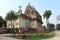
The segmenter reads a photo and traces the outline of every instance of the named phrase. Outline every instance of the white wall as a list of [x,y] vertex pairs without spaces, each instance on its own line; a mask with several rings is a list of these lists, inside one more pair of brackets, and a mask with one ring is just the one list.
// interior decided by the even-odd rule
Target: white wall
[[37,26],[36,20],[32,20],[30,23],[31,28],[36,28]]

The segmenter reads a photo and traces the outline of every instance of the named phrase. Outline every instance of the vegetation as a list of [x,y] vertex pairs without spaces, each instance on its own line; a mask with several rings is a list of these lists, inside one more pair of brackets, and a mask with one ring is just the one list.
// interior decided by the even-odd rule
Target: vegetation
[[[30,38],[27,38],[30,40],[42,39],[45,39],[54,37],[55,33],[54,31],[50,32],[46,32],[45,34],[45,31],[42,35],[42,33],[33,33],[32,35],[30,34],[28,34],[25,35],[29,35],[30,35]],[[7,37],[18,38],[19,40],[18,34],[14,36],[12,36],[11,34],[6,36],[9,36]],[[24,34],[20,34],[23,35],[20,37],[24,36],[25,34]],[[27,37],[25,36],[25,38],[23,38],[21,39],[26,39],[26,38]]]
[[50,10],[46,10],[43,15],[44,18],[46,18],[46,26],[48,30],[48,26],[49,20],[48,19],[50,18],[51,14],[52,14]]
[[47,30],[46,27],[47,26],[43,26],[44,32]]
[[55,25],[58,27],[56,27],[58,31],[59,29],[60,31],[60,24]]
[[13,22],[16,18],[17,20],[17,16],[16,16],[14,11],[12,10],[10,10],[7,14],[5,18],[6,20],[10,20],[11,22],[11,28],[13,29],[12,32],[14,33],[14,23],[12,23],[12,20]]
[[11,22],[11,28],[13,28],[13,24],[12,21],[16,19],[17,19],[17,18],[14,11],[12,11],[12,10],[8,12],[5,18],[6,20],[10,20]]
[[31,38],[34,39],[45,39],[54,37],[55,33],[54,35],[54,32],[45,32],[47,33],[43,32],[45,33],[41,33],[34,35],[33,34]]
[[8,33],[6,34],[11,33],[9,29],[7,27],[4,32],[4,33]]
[[1,15],[0,18],[0,28],[1,28],[3,27],[1,26],[6,27],[6,22],[2,17]]
[[51,23],[47,24],[49,25],[48,28],[49,26],[49,31],[53,31],[55,26],[55,25]]

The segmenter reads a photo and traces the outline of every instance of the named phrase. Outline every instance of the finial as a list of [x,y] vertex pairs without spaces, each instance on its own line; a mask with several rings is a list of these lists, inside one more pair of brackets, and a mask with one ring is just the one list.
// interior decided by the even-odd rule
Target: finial
[[21,6],[19,6],[19,8],[18,13],[22,13]]
[[30,2],[29,1],[28,6],[30,6]]
[[30,5],[30,1],[28,4]]
[[18,7],[21,9],[21,6]]

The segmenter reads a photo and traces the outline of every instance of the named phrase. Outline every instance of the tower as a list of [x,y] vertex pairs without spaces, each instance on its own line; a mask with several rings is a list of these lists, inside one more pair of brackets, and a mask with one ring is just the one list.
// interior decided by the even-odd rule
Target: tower
[[30,17],[30,13],[32,8],[30,4],[29,2],[25,10],[25,16],[26,14],[29,18]]
[[18,15],[22,14],[21,6],[19,6],[19,9],[16,15]]

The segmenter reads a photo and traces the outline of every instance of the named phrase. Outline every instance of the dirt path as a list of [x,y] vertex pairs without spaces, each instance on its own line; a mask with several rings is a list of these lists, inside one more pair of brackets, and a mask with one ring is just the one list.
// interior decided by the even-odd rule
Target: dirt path
[[6,37],[2,34],[0,34],[0,40],[20,40],[22,39],[18,39],[7,37]]

